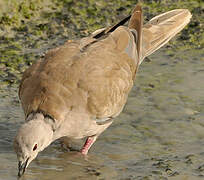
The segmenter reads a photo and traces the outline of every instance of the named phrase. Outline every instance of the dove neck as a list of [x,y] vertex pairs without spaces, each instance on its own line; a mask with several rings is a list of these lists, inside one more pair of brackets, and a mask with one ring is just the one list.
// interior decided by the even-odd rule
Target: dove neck
[[54,133],[56,129],[54,125],[54,120],[48,116],[43,115],[45,114],[39,113],[31,113],[26,119],[26,123],[31,122],[31,121],[36,124],[38,124],[43,127],[44,127],[45,131],[52,131],[52,135]]
[[54,132],[55,132],[57,128],[56,125],[55,119],[49,115],[44,113],[43,111],[38,111],[40,112],[36,111],[38,112],[33,112],[28,115],[26,119],[26,122],[31,120],[38,119],[44,121],[45,123],[50,125],[53,131]]
[[45,148],[52,142],[53,138],[53,133],[54,135],[53,129],[51,123],[50,124],[48,119],[47,121],[43,114],[39,113],[32,113],[32,114],[27,117],[29,118],[26,118],[26,122],[23,126],[24,131],[28,132],[25,134],[32,134],[32,135],[31,139],[35,139],[35,140],[40,142],[40,144],[41,144],[39,148],[40,148],[39,151],[41,151]]

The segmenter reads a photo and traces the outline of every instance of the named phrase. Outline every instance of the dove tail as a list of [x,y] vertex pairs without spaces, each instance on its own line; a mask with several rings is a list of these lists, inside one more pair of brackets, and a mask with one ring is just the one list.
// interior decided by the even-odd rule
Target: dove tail
[[173,37],[185,27],[189,22],[192,15],[191,14],[188,9],[176,9],[159,15],[151,19],[148,23],[143,26],[142,47],[142,59],[143,59],[154,52],[158,49],[164,45]]
[[136,31],[136,43],[138,58],[139,60],[141,57],[141,52],[142,48],[141,50],[142,44],[142,30],[143,22],[142,13],[142,9],[140,4],[137,4],[134,9],[132,13],[131,17],[129,21],[128,27],[131,31],[131,29]]

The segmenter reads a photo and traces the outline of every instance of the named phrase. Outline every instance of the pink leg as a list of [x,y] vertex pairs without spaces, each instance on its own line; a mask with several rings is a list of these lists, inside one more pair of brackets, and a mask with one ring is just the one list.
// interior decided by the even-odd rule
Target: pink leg
[[92,136],[87,138],[85,143],[80,152],[84,155],[87,155],[90,148],[96,140],[97,138],[97,136]]

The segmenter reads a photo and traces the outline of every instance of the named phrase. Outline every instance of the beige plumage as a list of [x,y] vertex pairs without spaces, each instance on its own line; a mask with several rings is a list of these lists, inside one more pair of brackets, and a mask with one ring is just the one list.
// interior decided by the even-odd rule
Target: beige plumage
[[113,118],[117,116],[122,110],[127,100],[128,94],[132,88],[137,70],[143,59],[165,44],[190,21],[191,15],[189,11],[184,9],[177,9],[157,16],[151,20],[144,26],[142,24],[142,11],[140,5],[137,5],[133,11],[128,27],[122,25],[129,17],[112,27],[104,29],[98,30],[88,37],[76,41],[68,42],[61,46],[48,52],[45,57],[27,69],[23,75],[19,91],[19,95],[26,118],[26,122],[18,131],[14,144],[17,154],[19,162],[19,176],[21,176],[30,162],[36,157],[39,151],[41,151],[53,141],[62,137],[79,139],[78,138],[88,137],[86,142],[81,151],[83,154],[87,154],[89,149],[96,139],[112,122]]

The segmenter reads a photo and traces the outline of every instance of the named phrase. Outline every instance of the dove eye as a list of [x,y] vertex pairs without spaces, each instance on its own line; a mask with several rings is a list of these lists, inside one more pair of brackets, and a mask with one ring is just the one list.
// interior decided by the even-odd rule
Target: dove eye
[[37,148],[37,144],[35,144],[34,148],[33,146],[33,150],[34,152]]

